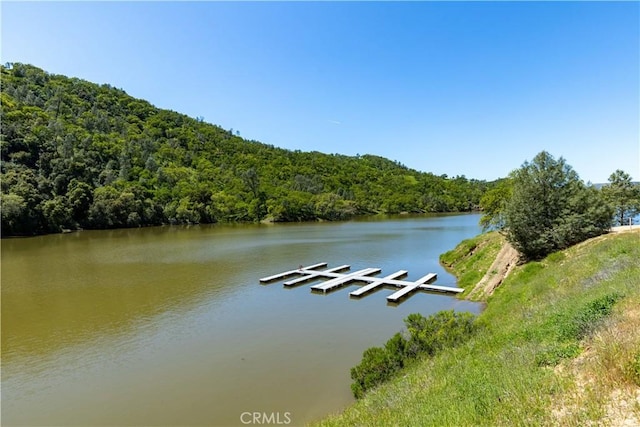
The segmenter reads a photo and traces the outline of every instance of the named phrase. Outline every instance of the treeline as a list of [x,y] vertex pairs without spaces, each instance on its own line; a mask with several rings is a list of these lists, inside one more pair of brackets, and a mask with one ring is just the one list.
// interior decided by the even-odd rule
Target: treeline
[[1,146],[2,236],[58,232],[64,229],[133,227],[169,223],[201,223],[269,220],[273,221],[338,220],[361,214],[381,213],[470,211],[478,208],[480,199],[491,184],[461,176],[453,178],[415,171],[393,161],[373,155],[351,156],[285,150],[257,142],[244,140],[236,133],[175,112],[157,108],[107,84],[99,85],[75,78],[50,74],[34,66],[16,63],[2,66],[1,112],[2,116]]

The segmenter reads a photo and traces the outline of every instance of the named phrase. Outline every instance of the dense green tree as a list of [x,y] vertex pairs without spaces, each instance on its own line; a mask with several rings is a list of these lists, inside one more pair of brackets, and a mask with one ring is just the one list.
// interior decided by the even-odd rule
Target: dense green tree
[[619,225],[627,225],[636,215],[640,214],[640,184],[634,184],[630,175],[621,170],[617,170],[608,178],[609,184],[602,188],[605,198],[614,211],[614,224]]
[[55,196],[55,197],[44,202],[42,209],[45,221],[50,231],[54,232],[70,228],[74,226],[74,222],[72,218],[72,209],[70,208],[66,197],[60,196]]
[[86,220],[88,212],[93,200],[92,187],[87,183],[73,179],[68,186],[68,190],[66,195],[71,211],[72,218],[78,223],[82,223]]
[[88,217],[88,221],[89,225],[96,228],[131,227],[141,225],[144,213],[143,204],[132,191],[125,190],[121,191],[112,186],[103,186],[95,189],[93,197],[93,202],[89,208]]
[[27,215],[27,205],[23,197],[16,194],[10,193],[6,194],[2,193],[0,212],[2,221],[1,225],[3,234],[19,234],[23,231],[22,228],[27,222],[25,219]]
[[511,179],[507,178],[501,180],[490,190],[485,193],[480,200],[480,208],[482,212],[480,223],[484,230],[492,229],[496,229],[500,230],[504,228],[505,224],[504,214],[506,206],[512,195],[513,187],[513,183]]
[[589,238],[597,236],[606,232],[610,229],[612,209],[604,201],[601,192],[592,186],[579,186],[580,189],[570,196],[560,218],[556,220],[556,237],[558,248],[566,248]]
[[611,226],[611,211],[598,191],[590,187],[585,186],[571,166],[567,164],[563,158],[555,159],[548,153],[543,151],[536,156],[531,163],[527,162],[519,169],[512,173],[513,186],[512,195],[504,210],[506,236],[510,243],[527,259],[538,259],[550,253],[606,232]]

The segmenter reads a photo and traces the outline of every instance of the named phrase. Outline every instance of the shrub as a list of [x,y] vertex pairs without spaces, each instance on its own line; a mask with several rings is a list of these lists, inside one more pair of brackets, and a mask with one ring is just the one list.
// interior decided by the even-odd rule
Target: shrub
[[385,348],[377,347],[371,347],[364,352],[361,363],[355,367],[351,369],[351,377],[354,381],[351,387],[353,393],[356,398],[362,398],[366,391],[387,380],[396,370],[389,351]]
[[360,364],[351,369],[351,377],[354,381],[351,386],[352,392],[357,399],[363,397],[366,391],[384,382],[413,360],[423,355],[434,356],[438,351],[448,348],[453,347],[467,340],[474,331],[474,316],[469,313],[458,313],[451,311],[442,311],[426,318],[419,314],[411,314],[405,320],[409,336],[407,340],[402,334],[397,333],[387,341],[384,347],[371,347],[364,352]]
[[405,321],[410,337],[407,346],[406,352],[410,357],[414,357],[423,354],[431,356],[445,348],[454,346],[465,340],[472,333],[474,316],[469,313],[456,313],[452,310],[447,311],[441,311],[427,318],[417,314],[410,314]]
[[591,334],[600,323],[605,318],[611,314],[613,305],[623,296],[617,293],[611,293],[599,298],[597,298],[583,305],[572,315],[562,320],[560,324],[560,339],[568,339],[579,340]]
[[578,344],[574,342],[570,343],[556,344],[536,355],[535,361],[537,366],[556,366],[564,359],[576,357],[580,352],[580,348]]

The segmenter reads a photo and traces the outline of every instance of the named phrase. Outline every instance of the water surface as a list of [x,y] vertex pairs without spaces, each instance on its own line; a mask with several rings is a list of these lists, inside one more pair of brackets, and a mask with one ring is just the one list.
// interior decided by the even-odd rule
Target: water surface
[[281,282],[261,286],[257,279],[305,265],[328,261],[330,267],[350,263],[352,271],[369,267],[382,267],[381,277],[401,269],[409,271],[408,281],[434,271],[439,277],[436,284],[455,285],[455,279],[438,264],[438,255],[479,232],[478,215],[448,215],[359,220],[349,222],[264,225],[209,225],[84,232],[2,241],[2,425],[241,425],[242,412],[288,413],[292,425],[299,425],[337,411],[351,403],[349,369],[357,363],[366,347],[381,345],[403,326],[403,319],[413,311],[427,315],[443,309],[478,312],[481,306],[443,294],[419,292],[395,307],[387,305],[386,296],[394,291],[386,288],[358,300],[348,298],[356,283],[323,296],[310,292],[308,283],[292,289],[283,288]]

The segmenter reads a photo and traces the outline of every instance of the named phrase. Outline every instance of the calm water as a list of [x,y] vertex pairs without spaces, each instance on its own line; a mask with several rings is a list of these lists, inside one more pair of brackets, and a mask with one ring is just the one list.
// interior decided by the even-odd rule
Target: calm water
[[393,291],[386,288],[356,301],[347,295],[358,285],[347,286],[325,296],[310,292],[308,283],[292,289],[283,288],[281,282],[260,286],[258,278],[318,262],[328,262],[330,267],[349,263],[353,270],[380,266],[383,276],[404,268],[414,280],[432,271],[439,274],[436,284],[451,285],[456,281],[438,265],[438,255],[479,232],[477,214],[309,224],[170,227],[109,231],[94,231],[2,241],[2,425],[241,425],[242,412],[280,413],[282,422],[286,411],[292,425],[299,425],[339,410],[351,402],[349,369],[357,363],[366,347],[382,344],[403,326],[403,318],[414,311],[427,315],[443,309],[478,312],[481,306],[441,294],[417,293],[398,306],[387,306],[386,297]]

